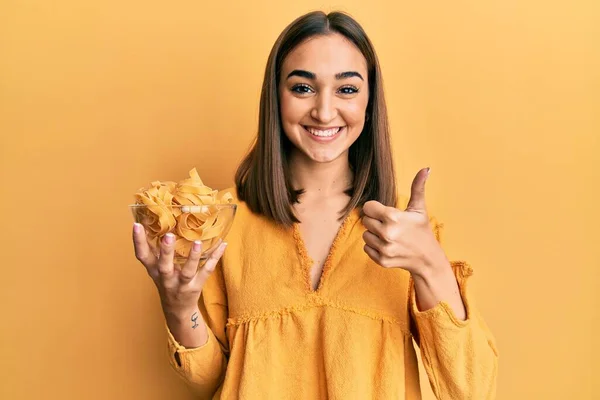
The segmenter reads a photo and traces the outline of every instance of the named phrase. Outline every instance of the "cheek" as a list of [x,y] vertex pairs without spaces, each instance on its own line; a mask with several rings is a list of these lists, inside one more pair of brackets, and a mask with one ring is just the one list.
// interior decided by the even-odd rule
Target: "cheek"
[[304,109],[306,108],[306,102],[293,96],[288,93],[283,93],[280,97],[280,111],[283,124],[295,124],[299,122],[307,112]]
[[369,97],[369,92],[361,92],[358,96],[344,103],[343,107],[340,110],[347,124],[353,126],[353,128],[360,128],[361,130],[365,123],[366,113]]
[[345,122],[352,127],[357,128],[363,128],[365,121],[365,117],[367,102],[357,99],[357,101],[348,102],[344,106],[340,111],[342,115]]

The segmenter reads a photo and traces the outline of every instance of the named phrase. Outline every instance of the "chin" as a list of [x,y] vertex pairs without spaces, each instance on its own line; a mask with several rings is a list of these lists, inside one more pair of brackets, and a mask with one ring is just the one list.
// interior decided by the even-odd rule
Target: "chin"
[[329,163],[334,161],[347,154],[347,152],[338,152],[324,151],[308,152],[302,151],[311,161],[318,163]]

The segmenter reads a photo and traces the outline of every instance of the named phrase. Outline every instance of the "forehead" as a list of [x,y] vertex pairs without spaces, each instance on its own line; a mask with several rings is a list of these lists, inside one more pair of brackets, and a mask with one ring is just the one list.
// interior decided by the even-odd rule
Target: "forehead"
[[323,78],[329,78],[340,72],[353,71],[361,72],[366,80],[367,68],[367,63],[365,58],[355,45],[343,36],[338,33],[315,36],[300,44],[290,52],[284,61],[282,67],[284,73],[297,69],[307,70],[316,74],[318,79]]

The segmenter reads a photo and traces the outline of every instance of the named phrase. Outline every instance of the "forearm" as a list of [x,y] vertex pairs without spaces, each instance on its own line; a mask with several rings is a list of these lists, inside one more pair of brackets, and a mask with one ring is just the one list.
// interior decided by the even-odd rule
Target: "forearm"
[[190,349],[200,347],[207,343],[208,339],[208,335],[207,326],[198,308],[182,311],[171,310],[166,307],[162,307],[168,327],[175,340],[182,346]]
[[475,308],[467,290],[467,279],[472,273],[470,266],[464,262],[454,260],[450,265],[439,263],[440,269],[430,270],[431,274],[412,275],[414,284],[410,294],[410,305],[414,324],[416,339],[421,349],[421,356],[437,399],[493,399],[495,395],[498,365],[498,354],[493,335]]
[[443,301],[451,307],[456,317],[460,320],[466,320],[466,310],[460,292],[457,280],[452,270],[450,262],[445,258],[441,261],[437,261],[427,268],[424,268],[422,273],[412,275],[413,279],[417,306],[420,311],[426,311],[436,306],[439,302]]
[[164,309],[168,331],[168,343],[169,361],[174,370],[180,375],[199,399],[212,399],[222,381],[224,376],[227,361],[220,344],[213,334],[213,330],[209,330],[197,306],[196,309],[190,309],[184,312],[174,312]]

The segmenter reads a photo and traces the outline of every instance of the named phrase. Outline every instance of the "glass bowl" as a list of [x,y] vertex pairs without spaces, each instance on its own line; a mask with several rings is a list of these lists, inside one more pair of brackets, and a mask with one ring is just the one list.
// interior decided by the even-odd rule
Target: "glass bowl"
[[129,206],[135,221],[144,227],[148,243],[152,252],[158,257],[160,253],[160,242],[166,233],[172,233],[175,237],[175,246],[174,263],[180,265],[186,262],[192,245],[197,240],[202,241],[202,249],[200,265],[204,263],[223,241],[230,229],[234,219],[237,207],[235,204],[195,205],[166,205],[162,204],[152,205],[134,204]]

